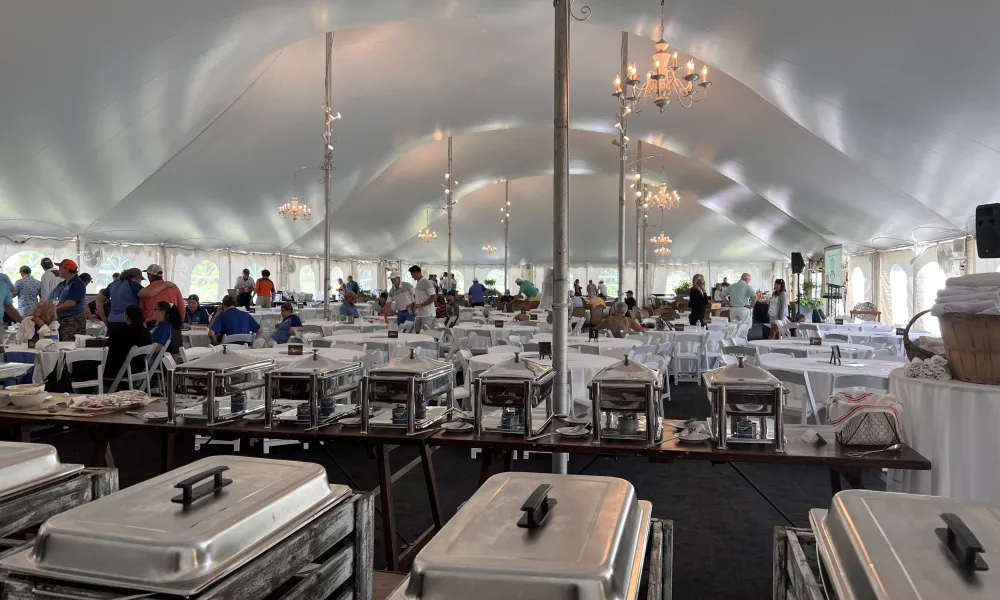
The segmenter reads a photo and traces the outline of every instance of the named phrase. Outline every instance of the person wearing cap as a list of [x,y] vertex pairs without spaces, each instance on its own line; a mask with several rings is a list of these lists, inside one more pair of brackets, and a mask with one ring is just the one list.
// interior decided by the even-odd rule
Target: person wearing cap
[[118,280],[111,282],[106,288],[101,290],[97,297],[97,314],[100,319],[106,321],[109,332],[127,327],[126,316],[125,312],[128,306],[139,305],[139,294],[142,290],[142,272],[137,268],[130,268],[123,271],[119,276]]
[[409,270],[411,278],[415,280],[413,305],[414,321],[413,333],[419,333],[424,325],[430,326],[434,321],[436,314],[435,302],[437,298],[436,288],[431,281],[423,277],[420,265],[412,265]]
[[40,278],[40,298],[47,301],[52,291],[60,281],[58,270],[54,268],[53,261],[49,258],[45,257],[40,262],[43,272]]
[[402,282],[399,271],[393,271],[389,274],[391,286],[388,291],[389,299],[384,308],[382,316],[386,317],[390,316],[391,311],[395,311],[397,318],[397,325],[401,325],[408,320],[412,320],[412,315],[409,309],[413,303],[414,293],[414,289],[413,285],[407,282]]
[[41,286],[40,281],[31,275],[31,267],[24,265],[19,268],[20,279],[14,284],[13,295],[18,299],[18,310],[22,316],[30,316],[40,299],[40,294]]
[[236,279],[233,286],[237,295],[237,305],[249,309],[252,303],[252,298],[255,287],[255,281],[250,275],[250,269],[244,268],[241,274]]
[[486,291],[486,287],[479,282],[478,278],[474,278],[472,286],[470,286],[468,293],[468,298],[472,307],[481,307],[485,305]]
[[143,311],[148,327],[152,328],[156,323],[153,312],[158,302],[165,301],[176,307],[182,323],[186,315],[186,309],[183,297],[177,286],[173,283],[163,279],[163,270],[161,266],[155,263],[149,265],[145,272],[150,283],[138,293],[139,306]]
[[77,263],[71,259],[66,259],[59,263],[59,275],[62,280],[50,293],[49,299],[56,303],[57,316],[59,323],[59,339],[64,342],[75,341],[77,335],[82,335],[86,333],[86,320],[85,309],[86,285],[77,274],[78,270]]
[[187,309],[183,324],[188,325],[208,326],[210,322],[210,318],[207,309],[200,305],[200,300],[199,296],[195,294],[190,294],[187,299]]
[[251,314],[237,309],[235,300],[229,295],[222,298],[222,309],[216,314],[209,329],[209,335],[213,344],[219,344],[227,335],[260,334],[261,327]]

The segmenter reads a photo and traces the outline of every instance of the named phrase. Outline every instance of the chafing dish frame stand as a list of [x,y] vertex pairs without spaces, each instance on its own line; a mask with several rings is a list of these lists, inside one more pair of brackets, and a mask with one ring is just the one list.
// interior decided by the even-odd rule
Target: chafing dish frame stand
[[[374,545],[374,492],[367,492],[336,504],[244,566],[224,577],[191,599],[196,600],[262,600],[266,598],[296,600],[372,600]],[[120,600],[128,595],[128,589],[88,585],[74,582],[4,572],[2,581],[4,600],[50,600],[54,598],[74,598],[92,600]],[[317,565],[301,578],[297,575],[304,567]],[[289,585],[293,586],[276,598],[272,593]],[[146,593],[134,597],[154,596]],[[157,593],[155,597],[171,597]]]
[[[220,420],[218,412],[215,384],[217,376],[224,378],[243,373],[246,367],[240,367],[236,372],[220,374],[212,370],[206,370],[203,374],[183,373],[178,377],[204,377],[206,382],[206,401],[208,408],[206,415],[207,425],[211,426],[219,423],[223,423],[239,419],[248,414],[259,411],[261,409],[247,409],[235,413],[231,413]],[[176,380],[178,376],[172,369],[169,379],[167,395],[167,424],[176,425]],[[265,383],[265,378],[261,377],[260,381],[252,384],[241,384],[240,391],[246,391],[263,387]],[[269,359],[270,365],[260,374],[265,375],[276,367],[274,359]],[[260,372],[253,369],[246,369],[250,372]]]
[[[533,399],[532,391],[534,386],[537,382],[526,380],[517,380],[512,382],[523,386],[523,403],[522,408],[524,412],[523,436],[526,441],[532,441],[546,436],[544,430],[552,420],[553,409],[551,388],[544,401],[547,415],[545,421],[541,424],[538,435],[533,433],[532,412],[531,400]],[[482,379],[476,378],[473,382],[475,396],[473,401],[474,415],[474,434],[480,437],[483,433],[482,419],[484,415],[483,406],[484,385]],[[555,375],[554,371],[547,374],[542,380],[554,379]],[[498,432],[507,435],[515,435],[516,431]],[[496,383],[496,381],[491,381],[487,383]]]
[[[304,377],[302,373],[294,375],[283,374],[278,370],[273,370],[264,374],[264,427],[273,429],[274,423],[273,411],[274,399],[273,383],[275,379],[301,380],[308,377],[310,415],[309,428],[313,429],[326,425],[355,414],[361,409],[362,400],[360,396],[362,390],[361,379],[353,384],[335,388],[329,395],[336,395],[351,392],[357,400],[356,409],[333,416],[320,418],[319,395],[319,383],[324,380],[344,376],[344,372],[333,371],[323,374],[311,373]],[[358,369],[362,369],[359,364]]]
[[88,468],[76,472],[58,480],[46,483],[0,501],[0,546],[7,546],[13,543],[20,545],[24,540],[11,541],[6,538],[38,525],[53,516],[118,491],[119,487],[118,469],[112,468]]
[[[662,430],[659,412],[659,389],[652,383],[646,383],[644,386],[647,399],[653,399],[646,402],[646,443],[651,446],[661,442],[657,435]],[[601,418],[604,411],[600,410],[600,402],[601,384],[598,380],[590,383],[591,409],[592,425],[593,431],[592,433],[594,444],[602,444],[602,431]],[[630,439],[618,434],[614,439],[619,440],[625,440]]]
[[[407,382],[407,414],[406,435],[411,436],[423,434],[431,428],[416,430],[415,408],[417,404],[417,381],[423,377],[408,377]],[[361,433],[368,433],[370,429],[371,406],[370,397],[371,386],[370,375],[363,377],[360,384],[361,390]],[[442,418],[453,412],[455,408],[454,388],[456,379],[453,369],[450,375],[450,384],[446,392],[430,398],[424,398],[424,401],[446,395],[447,409]]]

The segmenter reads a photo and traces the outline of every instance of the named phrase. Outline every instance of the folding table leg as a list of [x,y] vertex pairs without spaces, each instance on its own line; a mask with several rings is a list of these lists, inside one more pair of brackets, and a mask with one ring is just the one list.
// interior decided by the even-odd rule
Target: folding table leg
[[400,565],[399,548],[396,536],[396,527],[391,470],[389,456],[385,445],[380,444],[375,446],[376,459],[379,481],[383,537],[387,562],[389,570],[396,572],[400,571]]

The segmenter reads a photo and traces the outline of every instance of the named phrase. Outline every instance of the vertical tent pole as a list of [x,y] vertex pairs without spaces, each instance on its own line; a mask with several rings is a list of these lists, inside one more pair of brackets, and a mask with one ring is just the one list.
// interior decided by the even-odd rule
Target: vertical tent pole
[[[637,141],[637,150],[638,154],[636,166],[638,176],[635,180],[635,184],[636,194],[635,198],[636,208],[636,242],[635,246],[636,250],[635,269],[635,293],[639,294],[640,261],[641,217],[642,210],[641,205],[643,200],[642,193],[642,140]],[[620,286],[624,285],[624,282],[620,280]]]
[[324,297],[323,319],[328,320],[330,316],[331,277],[330,272],[330,247],[331,225],[330,217],[331,199],[332,162],[333,158],[331,131],[332,123],[329,117],[329,112],[331,104],[332,69],[331,58],[332,60],[333,32],[326,32],[326,41],[325,99],[324,118],[327,136],[324,145],[324,161],[323,165],[324,175]]
[[447,148],[448,152],[448,159],[446,181],[446,191],[445,198],[447,214],[448,241],[447,254],[447,273],[452,274],[452,239],[453,207],[454,203],[452,196],[453,191],[452,184],[454,177],[452,171],[452,160],[453,138],[449,135]]
[[[627,117],[624,108],[619,109],[619,149],[620,153],[619,172],[618,238],[618,267],[619,297],[622,297],[622,288],[624,284],[625,236],[626,184],[625,186],[627,152],[626,131],[626,121]],[[628,41],[628,32],[623,30],[621,46],[621,76],[623,80],[627,77]]]

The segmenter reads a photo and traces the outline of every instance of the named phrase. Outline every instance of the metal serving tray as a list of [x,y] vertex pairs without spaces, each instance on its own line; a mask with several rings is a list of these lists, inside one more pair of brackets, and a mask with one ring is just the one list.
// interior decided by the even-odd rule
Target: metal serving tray
[[[898,600],[947,599],[952,600],[1000,598],[1000,528],[1000,506],[984,503],[929,496],[858,490],[849,490],[836,494],[829,511],[815,509],[810,512],[810,520],[827,576],[839,600],[867,599]],[[963,568],[945,543],[949,524],[942,518],[946,514],[955,516],[986,551],[979,559],[989,570]]]
[[[637,500],[633,486],[625,480],[605,477],[524,473],[499,473],[488,480],[415,558],[404,597],[411,600],[497,599],[544,600],[571,598],[575,600],[610,600],[631,599],[637,596],[649,532],[651,504]],[[541,526],[532,527],[523,506],[540,501],[539,486],[552,486],[548,493],[548,511],[536,510],[533,514],[541,519]]]
[[[414,424],[415,429],[423,430],[435,424],[445,418],[453,409],[446,406],[426,406],[426,417],[423,419],[415,419]],[[392,420],[392,410],[383,410],[370,418],[369,426],[373,427],[388,428],[407,429],[407,423],[394,423]]]
[[55,448],[47,444],[12,442],[0,442],[0,500],[17,495],[33,487],[39,486],[65,477],[82,470],[83,465],[61,463]]
[[[325,469],[317,464],[233,456],[221,456],[204,459],[48,519],[42,526],[33,546],[0,560],[0,568],[35,576],[190,597],[251,560],[298,529],[351,492],[346,486],[329,485]],[[182,497],[191,494],[194,501],[185,504]],[[196,486],[198,482],[207,480],[211,483]]]

